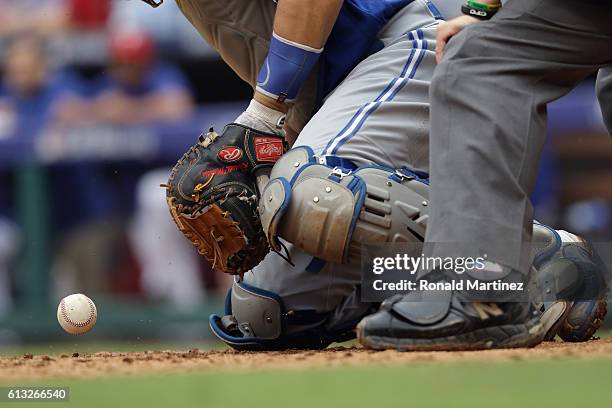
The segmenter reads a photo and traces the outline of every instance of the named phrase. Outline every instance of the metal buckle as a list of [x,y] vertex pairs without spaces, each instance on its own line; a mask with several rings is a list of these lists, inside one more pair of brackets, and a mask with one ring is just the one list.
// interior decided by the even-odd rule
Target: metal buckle
[[330,174],[330,176],[335,176],[339,178],[341,180],[345,177],[346,177],[352,174],[352,171],[347,171],[349,172],[344,173],[341,168],[337,167],[334,167],[334,168]]
[[157,0],[159,1],[153,0],[141,0],[144,2],[150,5],[151,7],[156,8],[160,6],[163,2],[165,0]]
[[417,177],[411,175],[407,175],[401,172],[400,170],[396,169],[394,175],[400,178],[401,182],[403,182],[407,180],[413,180]]

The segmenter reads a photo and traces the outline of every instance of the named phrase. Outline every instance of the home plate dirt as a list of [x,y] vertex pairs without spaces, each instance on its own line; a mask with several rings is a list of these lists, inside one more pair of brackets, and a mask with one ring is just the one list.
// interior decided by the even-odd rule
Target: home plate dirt
[[18,380],[35,380],[59,378],[90,378],[115,375],[137,375],[172,372],[190,372],[212,370],[243,370],[319,368],[341,366],[356,366],[369,364],[384,365],[399,365],[404,364],[467,361],[506,361],[558,359],[589,359],[612,358],[612,338],[601,340],[594,340],[584,343],[549,342],[532,349],[496,350],[461,352],[422,352],[372,351],[357,347],[337,347],[319,351],[252,352],[222,351],[202,351],[197,349],[186,351],[153,351],[122,353],[110,352],[100,352],[91,354],[57,355],[28,355],[0,358],[0,383],[8,383]]

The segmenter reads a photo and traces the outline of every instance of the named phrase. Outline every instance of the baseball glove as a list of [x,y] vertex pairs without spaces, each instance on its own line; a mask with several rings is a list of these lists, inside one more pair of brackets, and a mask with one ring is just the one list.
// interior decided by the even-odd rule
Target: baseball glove
[[254,171],[264,167],[271,167],[287,151],[287,144],[282,136],[262,132],[237,124],[228,124],[220,135],[211,128],[208,134],[200,136],[197,144],[190,148],[173,168],[168,183],[164,185],[171,215],[179,229],[211,264],[213,268],[229,274],[243,274],[258,264],[270,250],[262,229],[257,210],[259,196]]

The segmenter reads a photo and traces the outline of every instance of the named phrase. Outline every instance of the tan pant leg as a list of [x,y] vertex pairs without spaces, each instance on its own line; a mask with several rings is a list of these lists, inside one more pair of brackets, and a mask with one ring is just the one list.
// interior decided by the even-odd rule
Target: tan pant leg
[[[234,72],[254,89],[259,71],[267,55],[269,43],[271,37],[276,6],[272,0],[176,0],[178,7],[211,47],[215,49]],[[299,94],[287,117],[287,123],[295,132],[300,132],[312,115],[316,96],[316,67],[311,76]]]

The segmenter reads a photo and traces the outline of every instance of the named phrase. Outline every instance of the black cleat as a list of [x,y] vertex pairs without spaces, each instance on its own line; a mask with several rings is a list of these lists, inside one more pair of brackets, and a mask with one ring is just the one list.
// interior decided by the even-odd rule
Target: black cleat
[[368,348],[377,349],[394,349],[402,351],[445,351],[505,348],[533,347],[542,342],[548,332],[557,330],[555,326],[563,320],[567,311],[567,302],[557,302],[542,312],[529,303],[486,303],[476,302],[466,303],[459,301],[458,295],[453,292],[415,292],[404,296],[398,295],[385,301],[378,312],[363,319],[357,326],[357,335],[361,344]]

